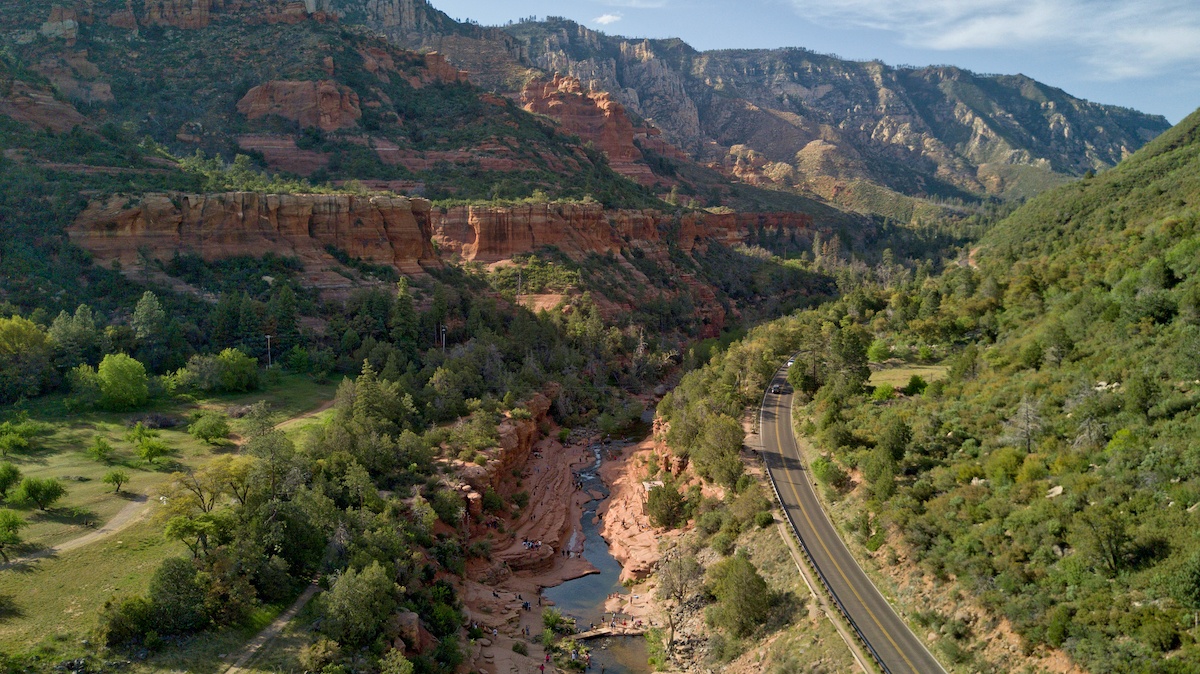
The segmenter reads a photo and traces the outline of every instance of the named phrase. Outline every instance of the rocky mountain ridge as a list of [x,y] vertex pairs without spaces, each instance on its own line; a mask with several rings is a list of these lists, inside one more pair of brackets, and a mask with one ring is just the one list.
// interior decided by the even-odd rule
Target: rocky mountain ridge
[[424,0],[328,0],[327,9],[350,22],[357,21],[410,49],[438,49],[481,84],[503,92],[520,93],[530,77],[576,77],[585,91],[605,91],[639,120],[648,120],[670,141],[698,160],[719,168],[731,177],[812,194],[857,210],[889,209],[909,198],[974,199],[984,196],[1026,197],[1086,171],[1109,168],[1170,126],[1164,118],[1085,101],[1021,75],[980,75],[954,67],[896,68],[877,62],[854,62],[801,49],[698,51],[679,40],[631,40],[604,34],[567,20],[524,21],[497,29],[455,22]]

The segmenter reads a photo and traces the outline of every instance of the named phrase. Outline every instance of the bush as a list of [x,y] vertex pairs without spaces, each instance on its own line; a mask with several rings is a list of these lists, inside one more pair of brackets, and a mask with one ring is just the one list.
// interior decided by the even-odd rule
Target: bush
[[6,498],[9,490],[20,483],[22,475],[18,467],[10,462],[0,463],[0,498]]
[[101,362],[97,370],[100,394],[100,405],[110,411],[121,411],[135,409],[143,405],[149,400],[149,379],[145,368],[142,363],[125,354],[108,354]]
[[710,539],[710,547],[723,556],[728,556],[734,551],[736,543],[736,537],[725,531],[721,531]]
[[230,429],[227,415],[214,411],[205,411],[200,413],[188,428],[188,432],[194,437],[210,444],[217,444],[217,441],[223,439],[228,436]]
[[761,528],[766,528],[775,522],[773,514],[769,511],[760,511],[755,517],[755,524]]
[[712,623],[727,630],[735,637],[745,637],[765,622],[772,598],[766,583],[744,552],[711,566],[708,573],[712,591],[717,600],[717,604],[709,608],[708,617]]
[[94,437],[93,442],[89,447],[87,451],[89,457],[98,462],[107,463],[111,458],[114,450],[113,446],[103,437],[98,435]]
[[49,478],[40,478],[26,477],[21,481],[14,498],[19,502],[35,504],[39,509],[44,511],[67,494],[66,489],[59,481]]
[[678,526],[683,516],[686,504],[683,496],[673,485],[662,485],[651,488],[647,497],[647,510],[651,523],[657,527],[663,527],[672,529]]
[[155,463],[157,459],[168,454],[170,450],[169,446],[164,442],[155,438],[146,438],[138,444],[138,454],[140,458],[151,464]]
[[908,384],[901,390],[906,395],[913,396],[922,394],[926,389],[928,385],[920,375],[914,374],[910,378]]
[[513,643],[512,647],[512,651],[523,656],[528,656],[528,649],[525,643],[520,641],[518,641]]
[[895,390],[893,385],[889,383],[882,383],[876,387],[872,395],[873,400],[879,402],[888,401],[895,397]]
[[141,596],[131,597],[111,598],[102,606],[98,629],[101,641],[110,648],[121,648],[140,644],[153,624],[154,618],[154,607],[151,601]]

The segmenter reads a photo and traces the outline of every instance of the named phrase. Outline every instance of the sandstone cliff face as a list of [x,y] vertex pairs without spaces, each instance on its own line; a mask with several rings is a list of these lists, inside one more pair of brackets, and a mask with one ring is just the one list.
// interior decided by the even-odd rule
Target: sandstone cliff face
[[459,207],[433,213],[431,218],[435,241],[441,250],[468,260],[489,263],[511,258],[518,254],[531,252],[542,246],[555,246],[572,257],[581,258],[590,253],[615,253],[632,246],[652,248],[658,247],[668,226],[678,226],[678,246],[689,254],[699,245],[712,241],[731,246],[744,242],[752,231],[759,229],[787,229],[803,233],[813,231],[813,222],[810,216],[801,213],[731,214],[689,213],[679,217],[652,210],[628,210],[606,211],[599,205],[551,203],[499,208],[481,206]]
[[302,128],[317,127],[326,132],[355,126],[362,115],[358,93],[333,81],[271,81],[252,88],[237,104],[237,110],[249,119],[257,119],[271,114],[299,123]]
[[[402,197],[334,195],[266,195],[250,193],[203,194],[147,194],[136,205],[121,196],[91,203],[68,229],[71,240],[88,250],[103,263],[118,260],[125,264],[138,264],[141,254],[167,261],[177,252],[192,252],[210,260],[242,255],[259,256],[267,252],[298,257],[311,269],[324,270],[334,263],[325,246],[333,246],[356,258],[392,266],[407,274],[422,274],[422,265],[441,263],[432,246],[436,242],[442,254],[480,262],[495,262],[551,245],[576,259],[639,247],[653,258],[666,258],[664,238],[671,232],[676,244],[686,253],[713,242],[736,246],[757,230],[789,230],[808,237],[814,229],[811,217],[800,213],[728,214],[688,213],[681,217],[650,210],[606,210],[595,204],[533,204],[500,208],[478,206],[433,211],[429,201]],[[702,299],[715,299],[708,287],[682,279]],[[338,287],[338,279],[328,275],[313,281],[318,286]],[[723,314],[713,317],[714,324],[724,322]]]
[[72,241],[90,251],[102,261],[118,260],[129,265],[137,262],[142,250],[157,259],[168,259],[177,252],[193,252],[209,260],[241,255],[260,256],[268,251],[298,257],[310,267],[325,268],[334,263],[325,246],[334,246],[359,259],[394,266],[407,274],[422,273],[420,262],[433,262],[435,258],[430,241],[429,201],[399,197],[335,195],[265,195],[249,193],[229,193],[206,195],[172,194],[146,194],[138,205],[127,206],[125,197],[115,196],[104,202],[94,202],[79,216],[68,232]]
[[77,125],[85,124],[85,118],[70,104],[56,99],[52,91],[42,87],[37,87],[21,81],[4,80],[0,73],[0,115],[5,115],[31,127],[59,132],[67,132]]
[[642,152],[634,143],[635,129],[623,106],[606,91],[585,91],[578,78],[556,76],[550,80],[534,79],[529,82],[519,96],[519,101],[525,110],[554,118],[559,122],[563,131],[592,143],[606,154],[614,170],[642,184],[653,185],[659,181],[643,160]]

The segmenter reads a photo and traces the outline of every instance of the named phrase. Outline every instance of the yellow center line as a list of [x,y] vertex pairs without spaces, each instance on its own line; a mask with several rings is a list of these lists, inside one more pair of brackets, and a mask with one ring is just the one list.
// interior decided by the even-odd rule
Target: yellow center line
[[[851,590],[862,606],[880,630],[908,665],[911,671],[918,672],[917,668],[899,646],[890,633],[882,624],[851,582],[819,533],[807,509],[803,507],[794,480],[788,480],[797,504],[821,546],[845,583]],[[777,401],[776,418],[777,442],[781,455],[783,452],[782,433],[781,429],[783,417],[779,410],[781,406]],[[788,409],[788,417],[790,422],[790,409]],[[797,447],[797,459],[800,459],[798,452]],[[791,432],[790,426],[786,431]]]

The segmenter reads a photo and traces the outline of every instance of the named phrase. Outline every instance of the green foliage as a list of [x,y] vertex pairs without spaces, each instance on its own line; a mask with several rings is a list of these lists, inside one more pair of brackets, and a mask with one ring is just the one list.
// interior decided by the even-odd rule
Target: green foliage
[[665,484],[651,488],[647,496],[647,513],[653,526],[671,529],[678,527],[683,521],[686,503],[684,497],[673,484],[669,485]]
[[194,437],[210,444],[216,444],[228,436],[230,432],[228,417],[223,413],[215,411],[202,411],[188,427],[188,432]]
[[160,458],[169,454],[171,450],[169,446],[161,440],[154,438],[145,438],[138,443],[137,448],[137,453],[139,457],[148,463],[153,464]]
[[773,600],[767,584],[746,554],[739,553],[710,567],[708,571],[708,584],[718,603],[708,609],[707,617],[711,623],[729,632],[731,636],[739,638],[750,635],[756,628],[764,623]]
[[20,530],[29,525],[18,513],[4,507],[0,512],[0,555],[8,562],[7,550],[21,544]]
[[149,399],[149,380],[144,365],[126,354],[110,354],[104,357],[96,371],[97,373],[100,396],[100,405],[106,409],[114,411],[121,411],[135,409],[145,404]]
[[129,481],[129,473],[118,469],[107,472],[101,480],[106,484],[112,485],[114,489],[114,493],[120,493],[121,487]]
[[97,462],[106,463],[111,460],[114,451],[113,447],[109,441],[100,435],[94,436],[92,444],[88,446],[87,453],[90,458]]
[[60,481],[50,478],[25,477],[21,481],[14,494],[13,501],[20,503],[27,503],[35,505],[39,509],[45,511],[65,496],[67,491]]
[[21,398],[36,396],[48,387],[52,377],[50,344],[44,331],[33,322],[19,316],[0,318],[0,403],[9,404]]
[[360,572],[350,568],[342,572],[322,600],[321,608],[324,618],[320,629],[332,639],[345,646],[361,646],[369,643],[376,637],[395,604],[396,584],[385,568],[376,561],[372,563]]
[[21,472],[17,466],[10,462],[4,462],[0,464],[0,498],[7,498],[8,491],[19,484],[22,476]]

